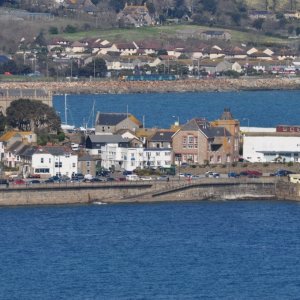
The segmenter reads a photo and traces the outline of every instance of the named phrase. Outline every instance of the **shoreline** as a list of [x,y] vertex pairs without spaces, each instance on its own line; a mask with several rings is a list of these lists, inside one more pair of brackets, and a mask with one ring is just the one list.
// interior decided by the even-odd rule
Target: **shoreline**
[[116,81],[109,80],[95,81],[79,81],[65,82],[61,81],[57,82],[40,81],[30,82],[0,82],[0,89],[45,89],[49,90],[54,94],[62,94],[66,93],[73,94],[127,94],[160,93],[166,93],[205,92],[230,92],[253,91],[300,90],[300,78],[252,78],[248,77],[240,79],[219,78],[213,79],[193,79],[170,81]]

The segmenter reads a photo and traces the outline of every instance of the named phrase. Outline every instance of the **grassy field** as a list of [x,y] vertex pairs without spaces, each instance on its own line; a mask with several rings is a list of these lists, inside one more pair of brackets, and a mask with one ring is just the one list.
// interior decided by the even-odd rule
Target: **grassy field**
[[[170,26],[150,27],[141,28],[123,29],[95,30],[84,32],[79,32],[72,34],[64,34],[63,37],[75,41],[86,37],[106,39],[113,42],[116,41],[136,41],[148,39],[165,40],[165,41],[174,38],[180,38],[185,39],[188,37],[197,37],[202,30],[212,30],[212,28],[195,25],[168,25]],[[232,43],[237,44],[251,42],[259,44],[286,44],[288,40],[263,35],[257,32],[245,32],[234,30],[228,30],[232,35]],[[214,31],[219,29],[217,28],[213,28]],[[220,31],[225,29],[219,28]]]

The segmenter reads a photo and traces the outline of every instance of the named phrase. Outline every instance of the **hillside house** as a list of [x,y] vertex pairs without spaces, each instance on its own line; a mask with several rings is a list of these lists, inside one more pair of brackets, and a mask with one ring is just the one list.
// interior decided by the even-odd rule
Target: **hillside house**
[[231,40],[231,34],[229,32],[225,31],[210,30],[208,31],[204,31],[200,33],[200,38],[207,41],[215,39],[227,41]]
[[126,3],[124,8],[117,16],[117,21],[119,22],[119,26],[122,27],[137,27],[150,26],[155,24],[154,20],[150,14],[148,9],[146,5],[146,3],[143,5],[130,5]]

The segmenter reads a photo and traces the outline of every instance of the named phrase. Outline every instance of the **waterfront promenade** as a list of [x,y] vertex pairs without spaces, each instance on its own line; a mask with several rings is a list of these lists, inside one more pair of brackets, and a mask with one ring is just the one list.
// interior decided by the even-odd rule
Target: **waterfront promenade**
[[299,185],[292,184],[274,177],[266,177],[264,178],[241,178],[237,179],[227,178],[216,179],[210,178],[202,178],[199,180],[190,181],[182,180],[175,180],[168,182],[151,181],[123,182],[93,183],[73,183],[47,184],[11,186],[8,188],[3,187],[0,191],[0,206],[29,205],[75,204],[87,204],[96,202],[105,203],[134,203],[168,201],[209,200],[232,200],[255,199],[284,199],[300,201]]
[[49,82],[43,81],[33,82],[0,82],[0,89],[41,89],[45,88],[55,94],[61,94],[65,93],[76,94],[100,94],[145,93],[156,93],[179,92],[186,92],[229,91],[252,90],[279,90],[284,89],[289,90],[296,89],[300,89],[300,78],[295,77],[293,78],[262,78],[244,77],[237,79],[224,78],[206,79],[193,79],[170,81],[150,81],[146,82],[132,81],[105,80],[87,81],[74,81],[70,82],[64,81],[53,81]]

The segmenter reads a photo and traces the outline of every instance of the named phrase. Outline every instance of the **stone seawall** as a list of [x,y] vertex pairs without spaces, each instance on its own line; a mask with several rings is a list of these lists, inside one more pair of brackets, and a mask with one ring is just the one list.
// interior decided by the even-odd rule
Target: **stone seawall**
[[91,94],[98,93],[102,94],[109,93],[113,94],[128,93],[156,93],[179,92],[193,92],[216,91],[228,91],[251,90],[268,90],[291,89],[300,89],[300,78],[256,78],[246,77],[248,78],[236,79],[221,78],[213,79],[192,79],[171,81],[139,82],[119,81],[115,80],[89,81],[61,82],[0,82],[0,89],[41,89],[45,88],[51,92],[60,94],[64,93],[77,94]]
[[[214,199],[219,200],[252,199],[273,199],[278,198],[280,187],[273,182],[269,181],[264,182],[254,181],[249,182],[241,181],[220,180],[217,182],[212,182],[208,183],[204,182],[192,183],[183,182],[169,183],[160,183],[156,182],[150,183],[142,183],[94,185],[66,186],[9,188],[0,190],[0,206],[15,205],[41,205],[64,204],[89,203],[94,202],[119,203],[146,202],[167,201],[200,200]],[[293,200],[300,200],[299,193],[297,199],[296,195]]]

